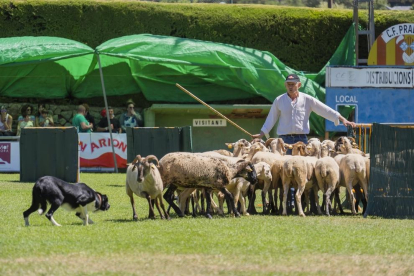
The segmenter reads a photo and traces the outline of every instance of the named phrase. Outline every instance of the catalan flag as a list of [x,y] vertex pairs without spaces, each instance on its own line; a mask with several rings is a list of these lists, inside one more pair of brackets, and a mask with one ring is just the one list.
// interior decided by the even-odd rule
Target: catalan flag
[[393,38],[386,43],[380,35],[374,43],[369,53],[368,61],[368,65],[391,65],[410,66],[414,65],[414,35],[401,35]]

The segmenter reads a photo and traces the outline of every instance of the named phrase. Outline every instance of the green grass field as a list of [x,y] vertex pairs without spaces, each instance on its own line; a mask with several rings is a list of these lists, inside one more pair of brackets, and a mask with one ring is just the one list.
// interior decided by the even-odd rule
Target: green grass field
[[31,227],[25,227],[22,212],[30,206],[33,183],[19,183],[19,174],[0,174],[0,207],[1,213],[0,236],[0,275],[212,275],[310,275],[355,274],[364,275],[414,275],[414,224],[412,220],[369,218],[365,219],[360,216],[310,217],[253,216],[238,218],[214,216],[212,220],[201,217],[173,218],[169,221],[147,219],[148,209],[146,199],[137,198],[139,222],[133,221],[129,199],[125,193],[125,174],[103,174],[81,173],[81,180],[96,190],[108,195],[111,206],[110,211],[90,214],[96,224],[85,227],[73,213],[60,209],[53,216],[63,227],[53,227],[46,217],[33,213],[30,217]]

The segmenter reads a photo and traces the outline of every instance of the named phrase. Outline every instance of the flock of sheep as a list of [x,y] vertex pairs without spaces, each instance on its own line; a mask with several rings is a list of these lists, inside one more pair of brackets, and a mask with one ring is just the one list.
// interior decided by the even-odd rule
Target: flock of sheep
[[[354,140],[346,137],[341,137],[335,141],[327,140],[321,142],[316,138],[311,138],[306,146],[302,141],[291,145],[285,144],[281,138],[272,138],[265,141],[257,139],[249,142],[243,138],[234,143],[225,144],[234,151],[220,150],[198,153],[176,152],[167,154],[159,160],[153,155],[142,157],[138,155],[128,167],[126,175],[126,192],[130,198],[134,220],[138,219],[135,208],[133,193],[148,200],[149,210],[149,218],[155,218],[153,206],[155,204],[161,217],[169,219],[169,207],[166,211],[163,202],[163,197],[180,218],[187,212],[190,198],[194,217],[197,210],[208,218],[212,217],[212,210],[223,215],[223,202],[227,201],[228,210],[237,216],[255,213],[255,191],[261,189],[263,213],[278,212],[287,216],[287,200],[289,189],[293,186],[296,191],[295,198],[297,215],[305,216],[304,209],[310,213],[310,191],[313,190],[314,200],[318,214],[322,214],[322,207],[328,216],[333,212],[332,197],[343,213],[339,197],[339,187],[346,187],[351,203],[356,201],[355,191],[361,195],[364,206],[364,213],[368,196],[369,167],[370,158],[357,148]],[[324,193],[323,206],[319,206],[318,191]],[[219,206],[211,199],[214,193],[219,199]],[[352,213],[356,214],[357,210],[355,204],[351,204]],[[292,149],[292,155],[285,155],[287,149]],[[278,197],[280,206],[276,206]],[[208,205],[204,208],[204,199]],[[177,198],[179,206],[174,203]],[[163,195],[164,188],[168,190]]]

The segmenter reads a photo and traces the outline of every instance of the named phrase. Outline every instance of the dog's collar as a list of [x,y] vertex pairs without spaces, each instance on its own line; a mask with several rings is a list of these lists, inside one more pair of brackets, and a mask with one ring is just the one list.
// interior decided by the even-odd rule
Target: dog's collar
[[102,199],[99,193],[96,194],[99,200],[99,204],[97,208],[95,209],[98,210],[101,208],[102,203]]

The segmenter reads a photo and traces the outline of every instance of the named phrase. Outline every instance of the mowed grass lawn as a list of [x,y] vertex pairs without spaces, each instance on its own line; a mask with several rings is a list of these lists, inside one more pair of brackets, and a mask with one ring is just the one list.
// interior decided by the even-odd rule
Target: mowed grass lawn
[[146,199],[137,198],[139,221],[132,221],[132,213],[129,199],[125,193],[125,174],[103,174],[81,173],[81,180],[96,190],[108,195],[111,206],[108,212],[92,213],[91,217],[96,224],[84,227],[74,213],[59,209],[55,214],[55,219],[63,227],[53,227],[46,217],[33,213],[30,217],[31,227],[25,227],[22,212],[30,206],[33,183],[19,183],[19,174],[0,174],[0,207],[1,213],[0,236],[0,275],[208,275],[310,275],[355,274],[364,275],[414,275],[414,224],[412,220],[369,218],[365,219],[360,216],[310,217],[253,216],[238,218],[214,216],[212,220],[201,217],[173,218],[169,221],[147,219],[148,209]]

